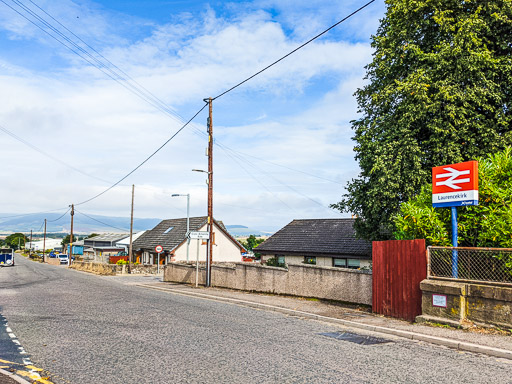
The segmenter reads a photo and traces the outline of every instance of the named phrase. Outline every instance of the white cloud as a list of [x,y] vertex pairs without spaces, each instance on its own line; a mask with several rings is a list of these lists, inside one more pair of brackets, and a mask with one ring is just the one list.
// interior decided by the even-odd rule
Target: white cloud
[[[371,58],[370,43],[345,39],[325,39],[307,47],[215,103],[215,136],[219,143],[250,156],[230,153],[214,147],[216,212],[225,223],[278,227],[296,217],[337,217],[325,207],[339,199],[345,182],[357,173],[357,165],[353,159],[350,122],[355,117],[356,105],[352,94],[362,83],[363,67]],[[69,65],[53,72],[39,73],[36,68],[26,69],[5,56],[0,58],[0,68],[6,69],[0,79],[0,88],[9,90],[0,94],[0,125],[65,162],[95,177],[115,182],[143,160],[174,133],[180,125],[100,73],[73,60]],[[231,18],[218,16],[210,9],[199,19],[183,15],[172,24],[155,26],[152,34],[130,45],[123,36],[114,46],[112,16],[93,4],[85,4],[94,26],[86,33],[98,40],[104,33],[110,45],[103,54],[183,117],[188,118],[201,106],[203,97],[217,94],[296,47],[305,33],[295,28],[291,19],[285,23],[268,11],[247,9]],[[191,193],[192,214],[201,215],[206,213],[206,188],[204,175],[191,172],[192,167],[206,169],[206,137],[193,129],[204,132],[205,110],[196,122],[182,132],[159,153],[118,187],[82,207],[85,213],[125,216],[129,214],[131,183],[137,184],[136,215],[140,217],[184,217],[185,202],[170,198],[170,193]],[[0,141],[3,145],[2,158],[10,166],[0,170],[0,176],[7,188],[0,205],[0,212],[35,212],[62,207],[85,200],[104,190],[106,183],[87,177],[49,159],[0,132]],[[5,33],[29,39],[31,32],[23,32],[5,17],[0,23]],[[75,3],[63,3],[52,12],[57,15],[77,9]],[[261,158],[289,168],[277,167],[249,156]]]

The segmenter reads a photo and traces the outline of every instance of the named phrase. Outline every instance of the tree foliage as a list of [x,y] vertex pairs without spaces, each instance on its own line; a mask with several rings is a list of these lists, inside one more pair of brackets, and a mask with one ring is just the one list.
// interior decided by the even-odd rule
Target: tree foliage
[[[66,245],[70,243],[70,237],[71,239],[70,235],[66,235],[63,239],[61,243],[61,245],[65,246]],[[74,234],[73,236],[73,242],[76,242],[78,240],[76,236]]]
[[422,186],[430,179],[431,167],[474,159],[503,149],[512,143],[512,135],[510,130],[512,95],[512,6],[511,0],[424,0],[420,1],[387,0],[387,13],[372,41],[374,52],[373,61],[366,67],[368,84],[357,90],[356,95],[361,117],[353,122],[356,158],[361,170],[359,176],[348,183],[347,192],[333,207],[356,214],[360,217],[355,224],[358,235],[371,240],[391,238],[393,230],[391,218],[399,209],[400,203],[407,201],[420,192]]
[[247,241],[240,241],[243,247],[249,251],[251,251],[260,244],[266,240],[262,238],[257,238],[256,236],[251,234],[246,240]]
[[9,247],[14,249],[18,249],[23,247],[23,245],[27,242],[29,242],[29,238],[23,234],[21,233],[15,233],[6,237],[5,241],[4,239],[4,244]]
[[[479,160],[479,206],[458,207],[458,232],[459,246],[498,247],[512,248],[512,148],[508,147],[504,151]],[[406,239],[425,238],[430,245],[451,246],[451,220],[449,208],[432,208],[432,188],[431,183],[423,186],[421,193],[409,201],[401,205],[400,213],[394,216],[393,220],[396,227],[395,234],[396,239]]]

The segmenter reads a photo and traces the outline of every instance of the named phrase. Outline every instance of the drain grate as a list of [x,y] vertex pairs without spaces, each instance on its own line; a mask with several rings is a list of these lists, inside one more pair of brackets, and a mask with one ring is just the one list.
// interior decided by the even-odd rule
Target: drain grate
[[360,335],[355,333],[349,332],[331,332],[327,333],[321,333],[318,335],[334,338],[338,340],[343,340],[362,345],[372,345],[377,344],[388,343],[393,342],[390,340],[369,336]]

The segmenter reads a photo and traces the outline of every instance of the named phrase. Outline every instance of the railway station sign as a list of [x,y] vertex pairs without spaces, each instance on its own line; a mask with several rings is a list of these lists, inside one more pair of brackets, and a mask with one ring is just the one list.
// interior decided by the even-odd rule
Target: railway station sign
[[478,199],[479,195],[478,186],[478,161],[469,161],[466,162],[441,166],[432,168],[432,203],[434,207],[449,207],[478,205]]

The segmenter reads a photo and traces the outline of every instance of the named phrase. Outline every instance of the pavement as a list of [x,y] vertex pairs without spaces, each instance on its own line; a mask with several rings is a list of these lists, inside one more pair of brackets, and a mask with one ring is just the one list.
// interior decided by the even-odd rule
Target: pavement
[[218,288],[195,287],[177,283],[155,282],[133,283],[138,286],[151,289],[166,291],[172,294],[185,295],[270,311],[280,312],[288,315],[342,325],[348,327],[386,334],[443,346],[461,351],[486,354],[490,356],[512,360],[512,334],[504,335],[493,329],[485,330],[481,328],[474,328],[458,329],[437,324],[432,325],[419,323],[413,323],[370,313],[368,308],[355,306],[351,307],[335,303],[314,299],[291,297],[247,292]]

